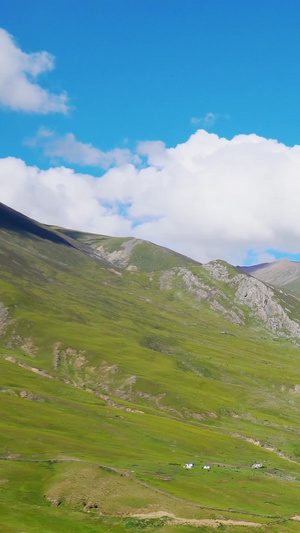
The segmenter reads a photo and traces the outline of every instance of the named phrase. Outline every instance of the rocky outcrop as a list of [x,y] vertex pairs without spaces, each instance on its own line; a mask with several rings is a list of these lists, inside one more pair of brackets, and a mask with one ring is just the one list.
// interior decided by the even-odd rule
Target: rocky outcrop
[[160,276],[159,281],[159,286],[160,290],[171,290],[173,287],[173,281],[176,270],[174,269],[172,270],[168,270],[166,271]]
[[110,252],[102,245],[98,246],[95,248],[98,256],[103,259],[109,262],[115,266],[121,268],[125,268],[129,266],[129,264],[131,253],[134,247],[142,241],[134,238],[122,242],[121,249]]
[[233,303],[226,295],[223,291],[215,287],[210,286],[202,281],[199,277],[195,275],[189,270],[185,268],[180,268],[177,275],[181,276],[189,293],[194,294],[198,300],[205,299],[209,303],[210,308],[221,313],[231,322],[237,324],[244,324],[244,313],[236,306]]
[[20,392],[20,397],[24,399],[27,399],[33,401],[42,402],[43,404],[44,400],[44,399],[38,396],[34,393],[30,391],[24,391],[24,390]]
[[2,302],[0,302],[0,336],[4,334],[5,332],[9,317],[7,308],[6,308]]
[[300,324],[289,317],[289,311],[285,305],[277,299],[274,290],[260,281],[247,274],[238,271],[223,261],[213,261],[202,266],[209,274],[211,281],[206,276],[201,276],[201,270],[196,274],[187,268],[175,268],[162,274],[159,281],[161,290],[176,290],[178,297],[182,296],[183,288],[199,302],[203,302],[213,310],[220,313],[229,321],[238,325],[246,325],[247,308],[250,310],[252,317],[274,333],[281,336],[300,338]]
[[246,274],[238,273],[234,276],[230,276],[227,265],[220,261],[213,261],[203,266],[215,280],[225,282],[231,288],[235,290],[235,302],[247,307],[252,311],[253,317],[264,323],[267,328],[278,335],[294,337],[300,338],[300,325],[288,316],[288,310],[281,305],[276,299],[275,293],[271,288],[255,278]]
[[227,283],[230,281],[231,277],[229,276],[229,272],[227,267],[225,263],[221,261],[210,261],[212,262],[203,265],[203,268],[208,271],[213,278],[219,281]]
[[286,311],[275,299],[275,295],[271,288],[267,286],[258,280],[243,274],[238,274],[229,284],[236,287],[236,300],[250,308],[259,319],[263,321],[268,329],[280,335],[288,335],[294,337],[300,338],[300,325],[295,321],[290,319]]
[[184,289],[195,298],[198,302],[205,301],[210,308],[224,315],[224,317],[234,324],[244,324],[244,312],[233,302],[228,297],[222,290],[212,285],[205,283],[201,277],[195,274],[186,268],[180,267],[164,273],[160,279],[160,288],[166,290],[171,290],[179,279],[183,284]]

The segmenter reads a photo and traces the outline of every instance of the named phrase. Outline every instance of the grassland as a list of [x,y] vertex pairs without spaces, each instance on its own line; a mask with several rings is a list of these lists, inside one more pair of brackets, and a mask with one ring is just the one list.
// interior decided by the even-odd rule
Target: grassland
[[[161,289],[162,272],[175,266],[155,249],[154,271],[148,271],[151,244],[147,243],[146,250],[135,248],[141,272],[116,269],[76,248],[6,229],[1,232],[1,297],[4,307],[1,311],[0,384],[0,496],[1,532],[102,532],[153,531],[183,533],[195,531],[196,524],[187,520],[214,520],[221,531],[253,531],[255,526],[237,525],[242,521],[262,524],[262,531],[299,531],[300,524],[290,519],[299,513],[300,494],[299,347],[286,339],[275,337],[249,318],[247,327],[233,325],[176,284],[171,289]],[[193,272],[220,289],[221,282],[213,281],[201,266],[189,265]],[[197,526],[199,531],[211,531],[213,522]],[[186,471],[182,465],[190,461],[195,463],[194,470]],[[262,462],[263,468],[257,471],[250,468],[254,462]],[[209,474],[201,469],[205,463],[213,465]],[[186,519],[186,523],[176,522],[170,515]],[[229,289],[222,286],[228,297],[232,296]]]

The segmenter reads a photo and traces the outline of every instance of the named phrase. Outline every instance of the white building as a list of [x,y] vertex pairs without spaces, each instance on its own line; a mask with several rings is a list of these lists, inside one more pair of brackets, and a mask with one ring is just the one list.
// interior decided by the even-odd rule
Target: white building
[[186,469],[192,469],[194,467],[194,463],[186,463],[184,467]]

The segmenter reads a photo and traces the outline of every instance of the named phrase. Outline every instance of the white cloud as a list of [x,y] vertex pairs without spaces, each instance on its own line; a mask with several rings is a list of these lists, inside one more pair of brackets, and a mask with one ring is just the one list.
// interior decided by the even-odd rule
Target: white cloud
[[218,119],[218,115],[214,113],[210,112],[203,117],[192,117],[191,120],[191,124],[199,126],[201,125],[202,126],[205,128],[207,128],[215,124],[216,120]]
[[117,167],[110,168],[100,179],[62,167],[43,171],[12,158],[0,159],[0,192],[2,201],[40,221],[101,233],[126,236],[132,235],[164,245],[204,262],[219,257],[235,264],[243,264],[249,250],[264,257],[268,250],[280,250],[291,253],[299,253],[300,231],[300,146],[288,147],[274,140],[262,138],[255,135],[239,135],[230,140],[199,130],[184,143],[168,149],[161,141],[139,143],[137,151],[148,161],[142,168],[126,162]]
[[0,28],[0,104],[17,111],[22,111],[46,114],[52,112],[66,113],[68,109],[66,104],[68,99],[65,93],[57,95],[51,93],[44,89],[39,85],[35,81],[39,74],[53,70],[54,66],[54,57],[46,51],[27,54],[17,47],[12,37],[5,30]]
[[69,133],[61,137],[56,135],[55,133],[44,128],[40,128],[35,138],[25,140],[25,144],[31,147],[37,146],[42,148],[45,155],[55,159],[59,158],[66,162],[86,166],[100,167],[104,169],[108,169],[113,165],[119,166],[131,162],[137,164],[141,163],[138,155],[134,154],[128,149],[123,149],[117,148],[107,152],[101,150],[88,143],[84,143],[77,141],[73,133]]
[[75,174],[73,170],[63,167],[51,168],[45,171],[41,170],[36,167],[27,166],[23,161],[12,157],[0,159],[0,182],[1,202],[39,221],[49,224],[55,224],[65,227],[112,235],[121,235],[130,233],[131,224],[119,215],[116,208],[102,205],[97,190],[98,179],[89,175]]

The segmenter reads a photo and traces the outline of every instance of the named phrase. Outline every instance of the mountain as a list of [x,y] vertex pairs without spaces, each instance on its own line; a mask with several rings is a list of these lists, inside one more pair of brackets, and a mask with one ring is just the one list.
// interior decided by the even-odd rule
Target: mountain
[[72,246],[72,244],[63,236],[54,231],[49,229],[26,216],[1,203],[0,204],[0,223],[1,231],[4,235],[5,230],[19,233],[20,234],[25,234],[32,237],[39,237],[45,240],[48,240],[54,243],[63,244],[67,246]]
[[[232,532],[261,530],[279,532],[298,531],[297,517],[300,496],[299,351],[299,300],[287,291],[283,293],[222,261],[214,261],[205,265],[148,242],[93,235],[40,224],[2,205],[0,211],[0,333],[0,467],[0,532],[96,532],[159,531],[163,533],[191,533],[195,529],[208,532],[215,527]],[[195,463],[191,470],[183,469],[184,463]],[[211,471],[202,470],[203,465],[211,465]]]
[[143,240],[132,238],[117,238],[84,233],[76,231],[59,228],[60,233],[88,246],[93,251],[93,255],[109,262],[113,265],[122,269],[125,268],[128,270],[150,272],[169,269],[173,267],[187,267],[195,265],[200,265],[200,263],[178,253],[173,251]]
[[285,258],[274,262],[255,265],[248,267],[237,267],[265,283],[271,284],[276,287],[290,291],[300,296],[300,262],[291,261]]

